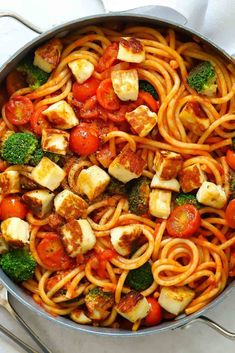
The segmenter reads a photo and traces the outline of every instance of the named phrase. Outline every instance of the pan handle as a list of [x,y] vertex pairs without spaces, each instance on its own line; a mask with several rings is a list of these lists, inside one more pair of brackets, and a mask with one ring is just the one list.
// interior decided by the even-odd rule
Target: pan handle
[[222,326],[217,323],[209,318],[204,316],[201,316],[191,321],[190,324],[192,323],[199,322],[207,325],[218,332],[219,333],[225,337],[232,340],[235,340],[235,333],[230,331],[226,329]]
[[43,32],[44,31],[20,15],[14,12],[10,11],[0,11],[0,18],[3,17],[9,17],[13,18],[27,27],[33,31],[39,34],[42,34]]

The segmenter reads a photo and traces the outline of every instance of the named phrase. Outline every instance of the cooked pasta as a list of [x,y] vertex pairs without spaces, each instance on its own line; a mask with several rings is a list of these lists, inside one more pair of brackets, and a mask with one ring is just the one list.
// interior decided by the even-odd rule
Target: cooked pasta
[[[235,274],[235,229],[233,191],[234,187],[235,154],[232,141],[235,136],[235,71],[231,64],[203,44],[193,39],[188,41],[173,30],[159,29],[134,25],[121,30],[102,27],[89,26],[60,39],[53,39],[36,50],[33,63],[23,63],[6,78],[8,101],[3,105],[0,129],[2,161],[0,178],[1,196],[0,212],[1,224],[1,265],[4,271],[17,282],[50,314],[66,316],[80,324],[137,330],[144,326],[155,325],[164,320],[173,319],[183,312],[188,316],[204,307],[223,291]],[[16,249],[22,249],[31,254],[36,264],[32,274],[12,273],[6,256],[12,254],[11,261],[19,261],[19,269],[27,265],[14,258]]]

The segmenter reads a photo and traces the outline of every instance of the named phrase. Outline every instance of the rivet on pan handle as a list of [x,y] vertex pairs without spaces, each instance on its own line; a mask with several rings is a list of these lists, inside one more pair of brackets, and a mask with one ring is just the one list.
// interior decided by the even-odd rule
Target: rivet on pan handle
[[39,34],[42,34],[43,32],[43,30],[38,27],[27,20],[20,15],[14,12],[8,11],[0,11],[0,17],[10,17],[16,19],[16,20],[24,25],[33,31]]

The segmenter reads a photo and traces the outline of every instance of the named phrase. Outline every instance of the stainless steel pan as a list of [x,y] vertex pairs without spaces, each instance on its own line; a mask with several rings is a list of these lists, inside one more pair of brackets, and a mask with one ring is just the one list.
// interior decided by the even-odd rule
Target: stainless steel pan
[[[226,60],[234,63],[234,59],[230,55],[213,43],[198,33],[188,29],[184,26],[168,20],[163,20],[154,16],[147,15],[143,8],[141,11],[144,15],[129,13],[115,13],[103,15],[98,15],[75,20],[56,27],[41,34],[41,30],[16,14],[7,12],[0,12],[0,17],[5,17],[7,16],[15,18],[40,35],[31,41],[18,51],[4,64],[0,70],[0,84],[4,80],[7,75],[26,54],[33,49],[38,47],[42,43],[56,36],[62,36],[71,31],[90,25],[102,25],[109,22],[138,23],[142,25],[147,25],[155,27],[167,28],[171,28],[189,37],[196,37],[202,43],[206,45],[222,56]],[[231,295],[235,288],[235,281],[232,282],[216,299],[201,310],[189,316],[182,315],[172,321],[164,322],[156,327],[144,328],[136,332],[126,331],[119,329],[104,328],[80,325],[64,317],[53,317],[48,314],[27,295],[20,287],[15,284],[0,270],[0,280],[14,297],[37,314],[46,318],[52,322],[58,323],[71,329],[83,332],[109,336],[136,336],[162,332],[179,328],[185,327],[192,323],[199,322],[208,325],[226,337],[231,339],[235,339],[235,333],[230,332],[205,316],[204,315],[209,309],[219,304],[227,295]],[[181,24],[186,22],[181,15]]]

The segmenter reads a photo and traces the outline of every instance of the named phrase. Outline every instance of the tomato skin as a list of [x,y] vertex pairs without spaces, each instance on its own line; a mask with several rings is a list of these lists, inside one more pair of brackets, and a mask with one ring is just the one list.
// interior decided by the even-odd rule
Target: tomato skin
[[23,74],[20,72],[16,70],[12,70],[14,71],[10,72],[6,79],[6,87],[8,95],[10,96],[18,90],[20,89],[28,86],[25,78]]
[[104,108],[111,111],[118,110],[120,106],[120,102],[116,94],[115,93],[113,88],[111,78],[110,80],[109,78],[102,81],[101,82],[97,90],[97,99],[100,105]]
[[229,150],[228,150],[226,154],[226,160],[228,164],[230,167],[231,168],[234,170],[235,170],[235,151]]
[[74,83],[72,89],[73,94],[76,99],[81,102],[84,102],[91,97],[95,95],[100,82],[101,81],[99,81],[93,77],[90,77],[87,81],[82,84],[78,84],[77,82]]
[[96,67],[96,70],[101,73],[102,72],[108,69],[114,64],[117,59],[118,51],[118,43],[114,42],[105,49],[103,55],[100,59]]
[[225,214],[225,218],[229,227],[234,228],[235,228],[235,199],[234,199],[230,201],[226,209]]
[[6,103],[5,108],[5,110],[6,116],[10,123],[11,123],[17,126],[23,125],[29,122],[34,110],[34,108],[32,102],[27,97],[21,96],[14,96]]
[[89,124],[87,123],[83,123],[79,125],[72,129],[70,136],[70,149],[74,152],[82,156],[86,156],[90,154],[95,152],[99,147],[100,141],[97,130]]
[[201,221],[200,215],[197,208],[194,206],[190,204],[186,204],[186,205],[176,207],[172,213],[167,221],[167,225],[166,226],[168,234],[173,237],[186,238],[187,238],[193,235],[198,229],[200,227]]
[[66,253],[61,240],[58,234],[52,232],[48,232],[47,234],[40,242],[37,246],[37,249],[38,255],[41,260],[46,268],[54,270],[66,270],[73,267],[75,265],[75,261],[69,257]]
[[0,206],[0,219],[3,220],[4,220],[11,217],[17,217],[23,219],[25,218],[28,212],[27,206],[22,202],[20,197],[18,196],[7,196],[1,201]]
[[51,128],[51,125],[47,119],[42,113],[43,111],[47,109],[47,106],[43,106],[41,107],[35,111],[30,119],[30,124],[31,128],[35,134],[41,136],[42,134],[42,130],[44,129]]
[[159,108],[159,102],[153,98],[153,96],[149,93],[141,90],[139,93],[139,97],[137,98],[143,99],[144,103],[146,103],[150,110],[154,112],[157,112]]
[[153,326],[158,324],[162,321],[163,317],[163,312],[162,308],[158,302],[154,297],[148,297],[146,298],[150,306],[150,310],[144,321],[144,324],[147,326]]

